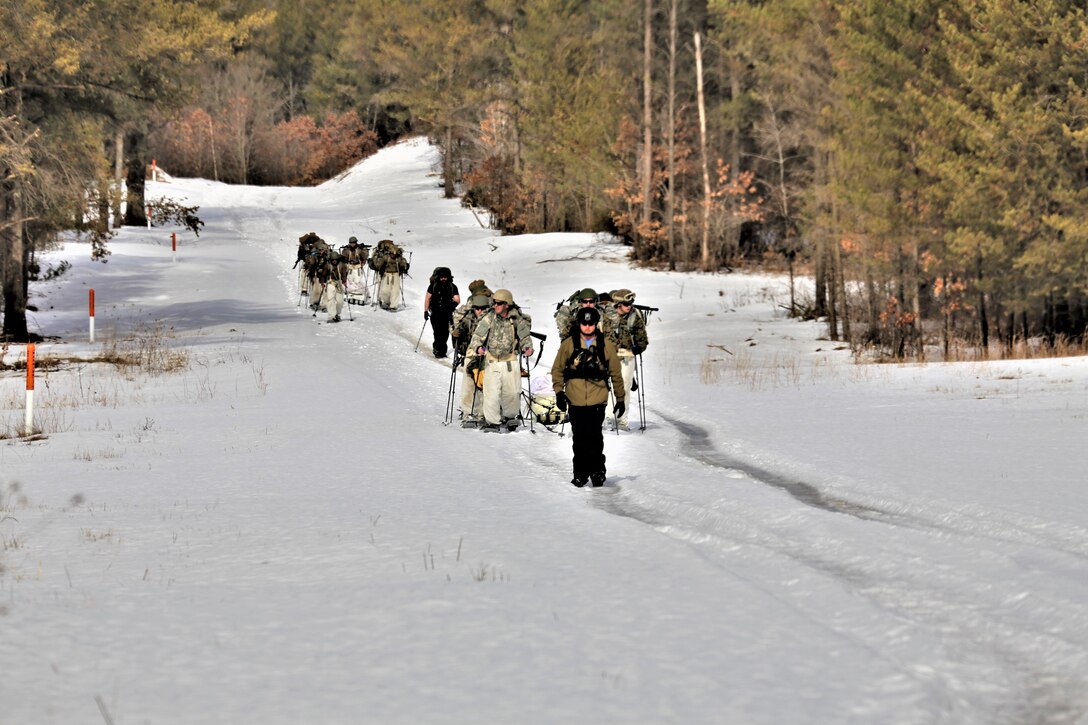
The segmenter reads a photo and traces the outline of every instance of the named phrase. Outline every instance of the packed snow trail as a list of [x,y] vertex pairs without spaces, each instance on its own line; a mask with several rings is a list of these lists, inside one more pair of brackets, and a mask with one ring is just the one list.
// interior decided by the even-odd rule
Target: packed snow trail
[[[0,680],[1,721],[60,723],[98,720],[97,696],[117,722],[562,722],[1077,723],[1088,707],[1088,528],[1066,473],[1085,463],[1075,425],[1084,408],[1061,411],[1059,402],[1084,391],[1085,374],[1040,367],[1032,399],[1004,369],[929,379],[932,369],[855,372],[841,356],[812,356],[817,328],[774,318],[776,279],[654,273],[625,266],[622,247],[588,235],[495,236],[439,191],[433,150],[418,140],[384,150],[344,176],[314,189],[254,189],[185,179],[152,190],[200,205],[207,231],[182,243],[177,264],[156,232],[125,230],[108,265],[78,263],[66,279],[42,287],[41,327],[80,340],[87,286],[98,289],[103,333],[161,321],[193,355],[187,372],[123,380],[83,367],[52,373],[42,398],[83,395],[67,426],[43,442],[0,446],[0,484],[22,484],[5,502],[0,659],[20,663]],[[549,337],[539,372],[546,369],[558,344],[550,318],[555,302],[584,285],[628,287],[662,310],[649,330],[647,431],[606,437],[612,496],[569,486],[570,440],[544,431],[487,436],[442,424],[450,368],[413,349],[423,320],[420,301],[431,268],[450,265],[463,294],[474,277],[508,289]],[[403,312],[355,308],[353,322],[325,326],[298,302],[295,243],[310,230],[335,243],[390,237],[414,253]],[[983,411],[988,430],[1060,414],[1050,441],[1074,452],[1042,473],[1030,498],[971,458],[986,455],[1016,480],[1023,465],[1012,437],[995,449],[963,449],[963,468],[927,434],[960,437],[980,384],[1001,405]],[[747,339],[767,361],[790,352],[813,362],[811,383],[752,386],[715,379],[706,349]],[[897,431],[927,478],[919,481],[882,442],[889,408],[925,412],[926,424]]]

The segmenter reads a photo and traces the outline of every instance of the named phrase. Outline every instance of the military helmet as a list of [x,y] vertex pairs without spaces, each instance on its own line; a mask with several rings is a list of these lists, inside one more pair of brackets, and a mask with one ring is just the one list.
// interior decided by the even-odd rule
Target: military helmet
[[635,299],[635,293],[628,289],[620,289],[614,291],[612,294],[613,301],[617,303],[629,304],[633,304]]
[[490,307],[491,303],[490,297],[478,293],[471,298],[471,304],[474,308],[481,309],[486,309]]
[[350,244],[358,244],[358,238],[354,236],[350,236],[348,242]]
[[499,289],[494,292],[491,299],[495,302],[504,302],[513,306],[514,301],[511,292],[505,289]]
[[595,303],[598,299],[598,294],[594,289],[590,288],[584,288],[579,292],[578,297],[579,300],[587,300],[592,299]]
[[579,310],[576,316],[577,322],[581,325],[597,325],[600,319],[600,314],[596,308],[587,307]]

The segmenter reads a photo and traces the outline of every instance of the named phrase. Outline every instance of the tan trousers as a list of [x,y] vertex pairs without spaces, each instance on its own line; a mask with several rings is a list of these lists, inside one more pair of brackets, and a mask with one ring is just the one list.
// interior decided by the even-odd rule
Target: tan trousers
[[401,295],[401,275],[396,272],[388,272],[383,274],[380,283],[378,294],[378,300],[379,304],[383,309],[394,310],[399,306]]
[[521,372],[519,362],[516,355],[503,360],[488,357],[484,381],[482,412],[488,424],[497,426],[506,420],[517,417],[520,411],[520,398]]

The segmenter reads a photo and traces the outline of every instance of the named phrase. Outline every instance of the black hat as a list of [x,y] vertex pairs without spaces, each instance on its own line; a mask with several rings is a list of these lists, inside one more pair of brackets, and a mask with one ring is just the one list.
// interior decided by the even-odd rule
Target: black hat
[[600,319],[600,312],[595,308],[587,307],[578,310],[576,317],[577,320],[580,325],[592,325],[596,326]]

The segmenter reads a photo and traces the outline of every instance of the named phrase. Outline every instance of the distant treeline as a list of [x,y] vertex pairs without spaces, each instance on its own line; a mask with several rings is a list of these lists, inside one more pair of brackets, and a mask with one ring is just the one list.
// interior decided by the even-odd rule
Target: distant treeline
[[[178,66],[133,65],[140,54],[123,43],[101,46],[125,59],[136,90],[125,101],[124,125],[136,159],[155,157],[168,171],[246,183],[316,183],[408,133],[427,133],[441,148],[444,193],[486,210],[492,226],[505,232],[609,231],[628,241],[639,264],[713,272],[766,261],[815,276],[815,292],[799,292],[789,301],[790,314],[826,318],[830,337],[899,357],[925,354],[927,345],[1011,349],[1027,339],[1052,346],[1084,339],[1088,298],[1088,25],[1081,3],[1052,0],[674,0],[331,0],[313,4],[280,0],[207,0],[195,5],[229,31],[227,46],[193,52],[194,40],[155,33],[145,56],[159,51],[181,61]],[[100,137],[120,146],[111,120]],[[69,95],[71,113],[85,112]],[[121,13],[115,22],[138,24]]]

